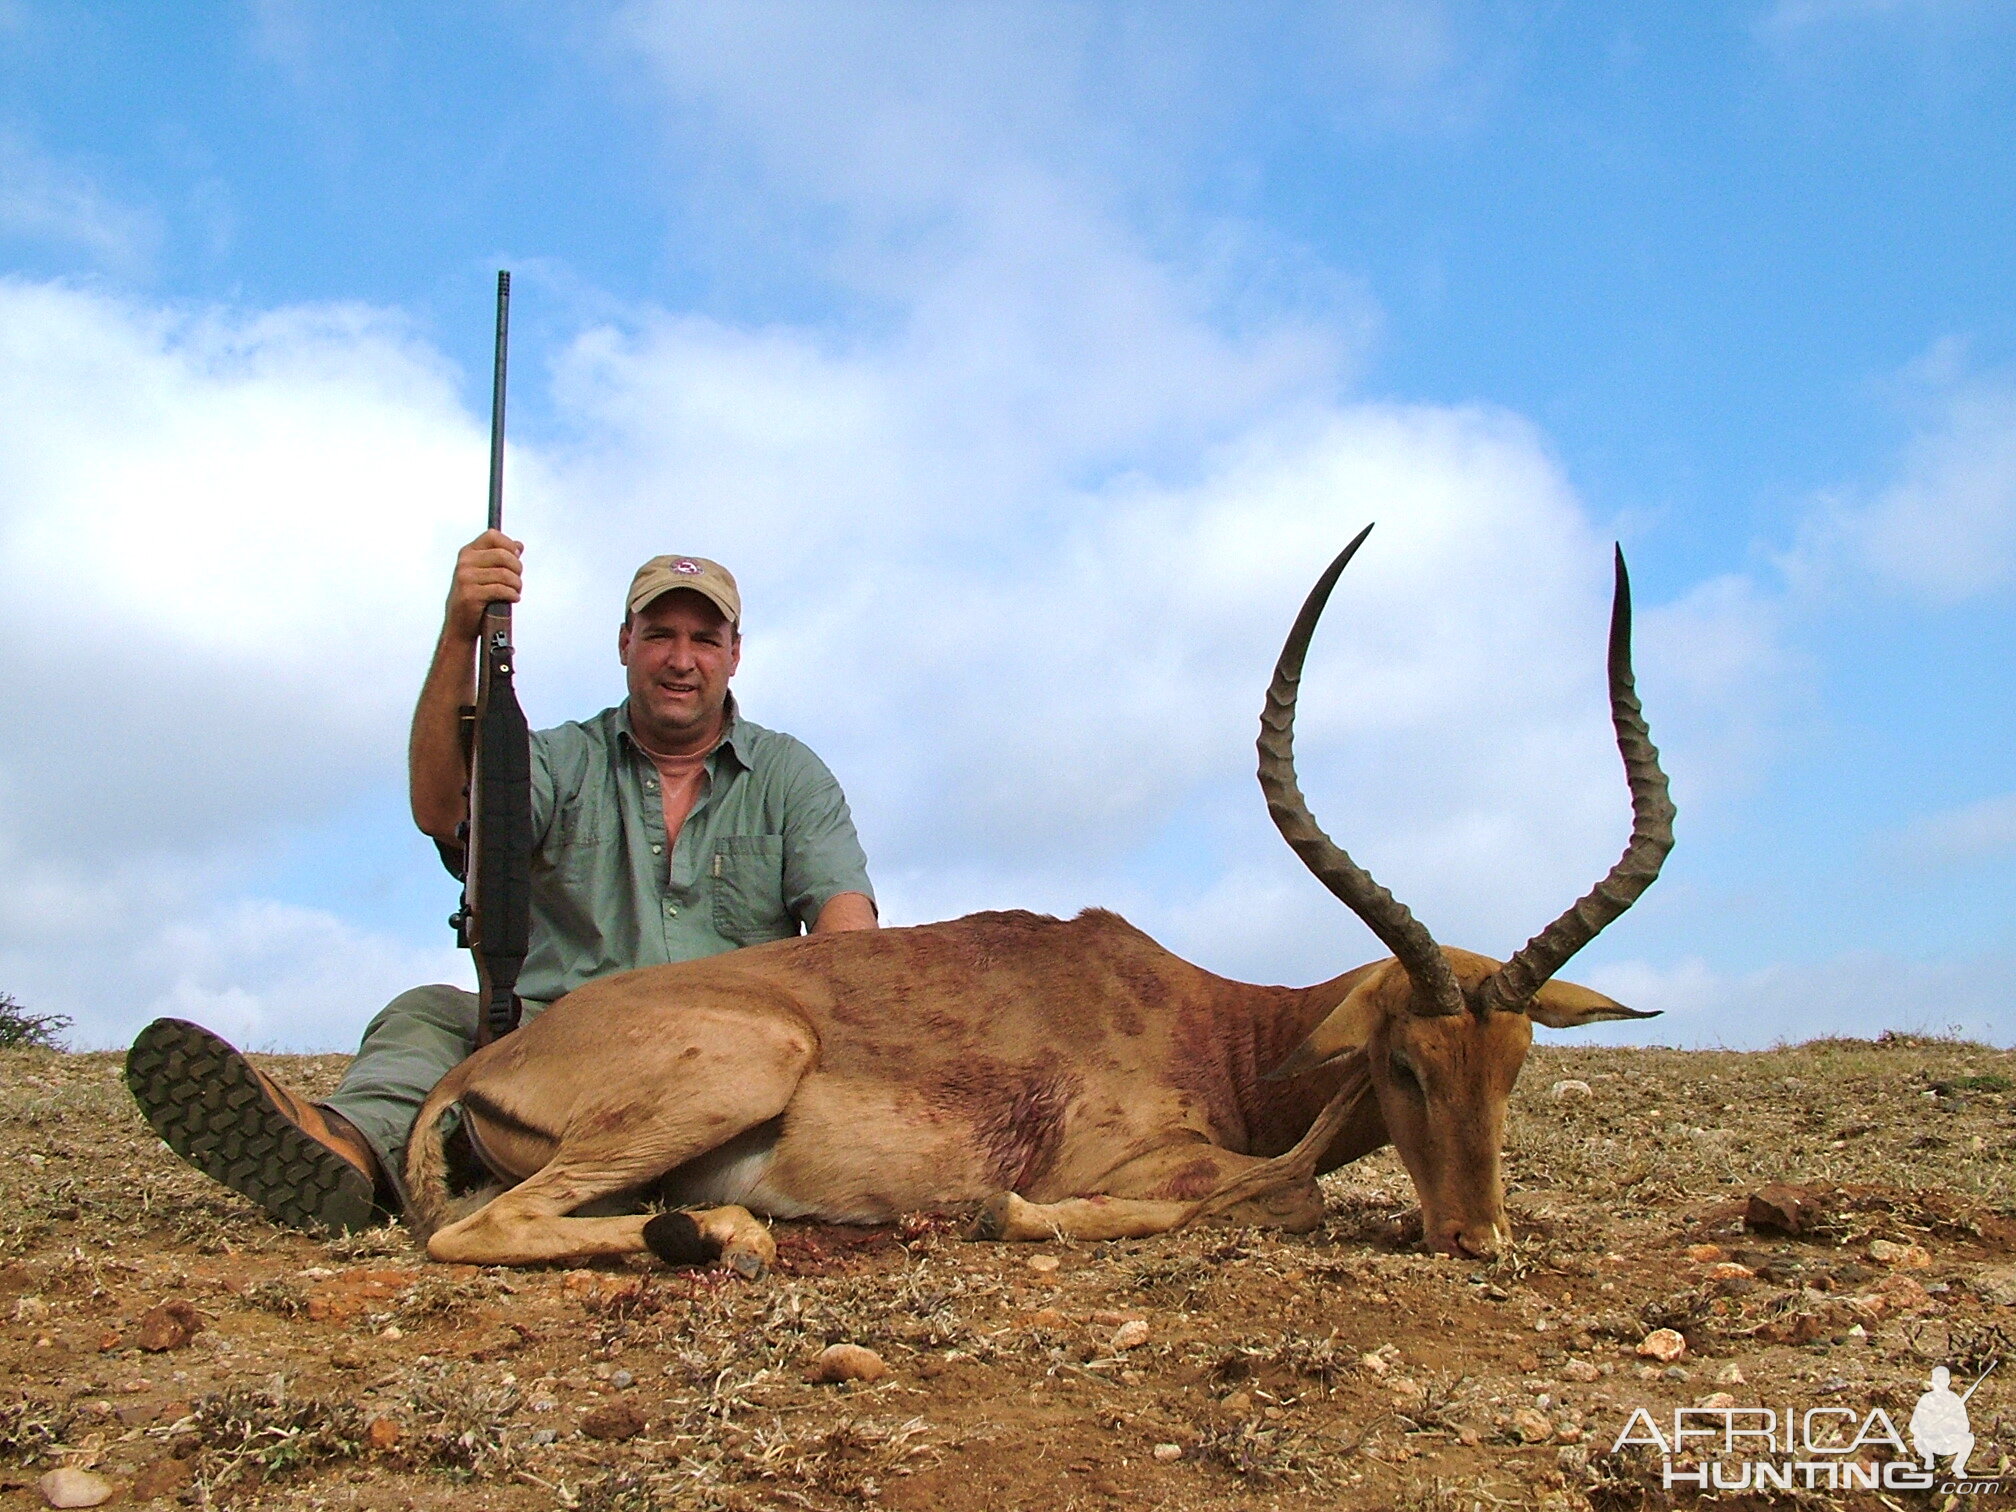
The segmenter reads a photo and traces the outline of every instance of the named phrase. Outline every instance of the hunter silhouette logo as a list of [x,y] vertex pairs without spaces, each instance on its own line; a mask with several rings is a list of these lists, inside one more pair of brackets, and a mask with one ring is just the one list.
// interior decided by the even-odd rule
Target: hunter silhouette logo
[[1949,1473],[1957,1479],[1966,1476],[1966,1462],[1976,1443],[1965,1404],[1993,1370],[2000,1361],[1995,1361],[1962,1395],[1952,1392],[1950,1370],[1944,1365],[1933,1368],[1926,1391],[1919,1399],[1908,1424],[1912,1443],[1929,1471],[1938,1456],[1952,1455]]
[[[2001,1490],[1999,1478],[1968,1480],[1968,1461],[1978,1447],[1966,1404],[2000,1363],[1993,1360],[1964,1392],[1954,1392],[1950,1368],[1935,1366],[1908,1422],[1909,1445],[1883,1406],[1857,1408],[1837,1403],[1811,1407],[1738,1405],[1725,1396],[1708,1405],[1674,1408],[1669,1432],[1648,1407],[1635,1408],[1610,1448],[1613,1455],[1634,1444],[1655,1450],[1661,1458],[1661,1489],[1691,1486],[1697,1494],[1783,1490],[1934,1490],[1948,1494],[1984,1494]],[[1942,1476],[1935,1463],[1946,1456],[1951,1460]]]

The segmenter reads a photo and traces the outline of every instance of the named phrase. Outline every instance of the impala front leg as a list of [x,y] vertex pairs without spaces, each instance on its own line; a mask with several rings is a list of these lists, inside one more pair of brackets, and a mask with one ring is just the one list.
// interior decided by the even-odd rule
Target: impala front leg
[[750,1280],[758,1279],[775,1264],[776,1246],[768,1227],[739,1205],[704,1210],[664,1213],[651,1218],[643,1227],[643,1242],[662,1262],[677,1266],[708,1264],[717,1260]]

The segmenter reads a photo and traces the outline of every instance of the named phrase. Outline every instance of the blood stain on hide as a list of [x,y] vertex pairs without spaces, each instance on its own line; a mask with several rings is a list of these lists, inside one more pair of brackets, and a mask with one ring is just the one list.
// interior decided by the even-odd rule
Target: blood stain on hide
[[1188,1200],[1202,1197],[1210,1193],[1218,1184],[1220,1172],[1216,1162],[1208,1158],[1200,1158],[1187,1163],[1169,1175],[1164,1184],[1161,1195],[1169,1199]]
[[970,1124],[984,1158],[987,1181],[998,1188],[1021,1193],[1047,1169],[1061,1141],[1065,1117],[1078,1089],[1075,1079],[1045,1067],[1012,1067],[999,1061],[980,1060],[953,1069],[928,1091],[927,1100],[935,1107]]

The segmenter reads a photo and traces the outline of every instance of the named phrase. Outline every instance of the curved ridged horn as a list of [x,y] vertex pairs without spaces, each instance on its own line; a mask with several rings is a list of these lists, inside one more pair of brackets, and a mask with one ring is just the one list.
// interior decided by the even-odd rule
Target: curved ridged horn
[[1424,926],[1318,827],[1298,786],[1294,766],[1292,733],[1299,679],[1314,628],[1341,573],[1372,530],[1369,524],[1337,557],[1311,590],[1288,636],[1271,681],[1261,719],[1259,779],[1274,825],[1314,875],[1361,919],[1398,959],[1414,984],[1416,1011],[1440,1016],[1462,1012],[1465,1002],[1449,963]]
[[1537,990],[1606,926],[1627,910],[1656,878],[1673,843],[1674,806],[1636,694],[1631,659],[1631,607],[1628,575],[1620,545],[1615,555],[1615,582],[1608,657],[1612,718],[1631,793],[1634,818],[1633,832],[1624,853],[1606,877],[1566,912],[1536,936],[1478,989],[1478,1010],[1523,1011]]

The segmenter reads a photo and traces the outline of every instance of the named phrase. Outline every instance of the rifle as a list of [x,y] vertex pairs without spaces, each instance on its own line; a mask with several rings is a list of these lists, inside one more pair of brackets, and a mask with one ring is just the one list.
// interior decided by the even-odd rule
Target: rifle
[[[461,828],[464,845],[461,908],[451,919],[459,945],[472,952],[479,986],[479,1013],[476,1042],[479,1047],[518,1028],[522,1007],[514,989],[528,950],[531,835],[529,734],[527,723],[514,691],[510,603],[488,603],[479,630],[476,704],[461,708],[461,730],[468,773],[468,817]],[[489,530],[501,530],[510,274],[498,272],[489,487]]]

